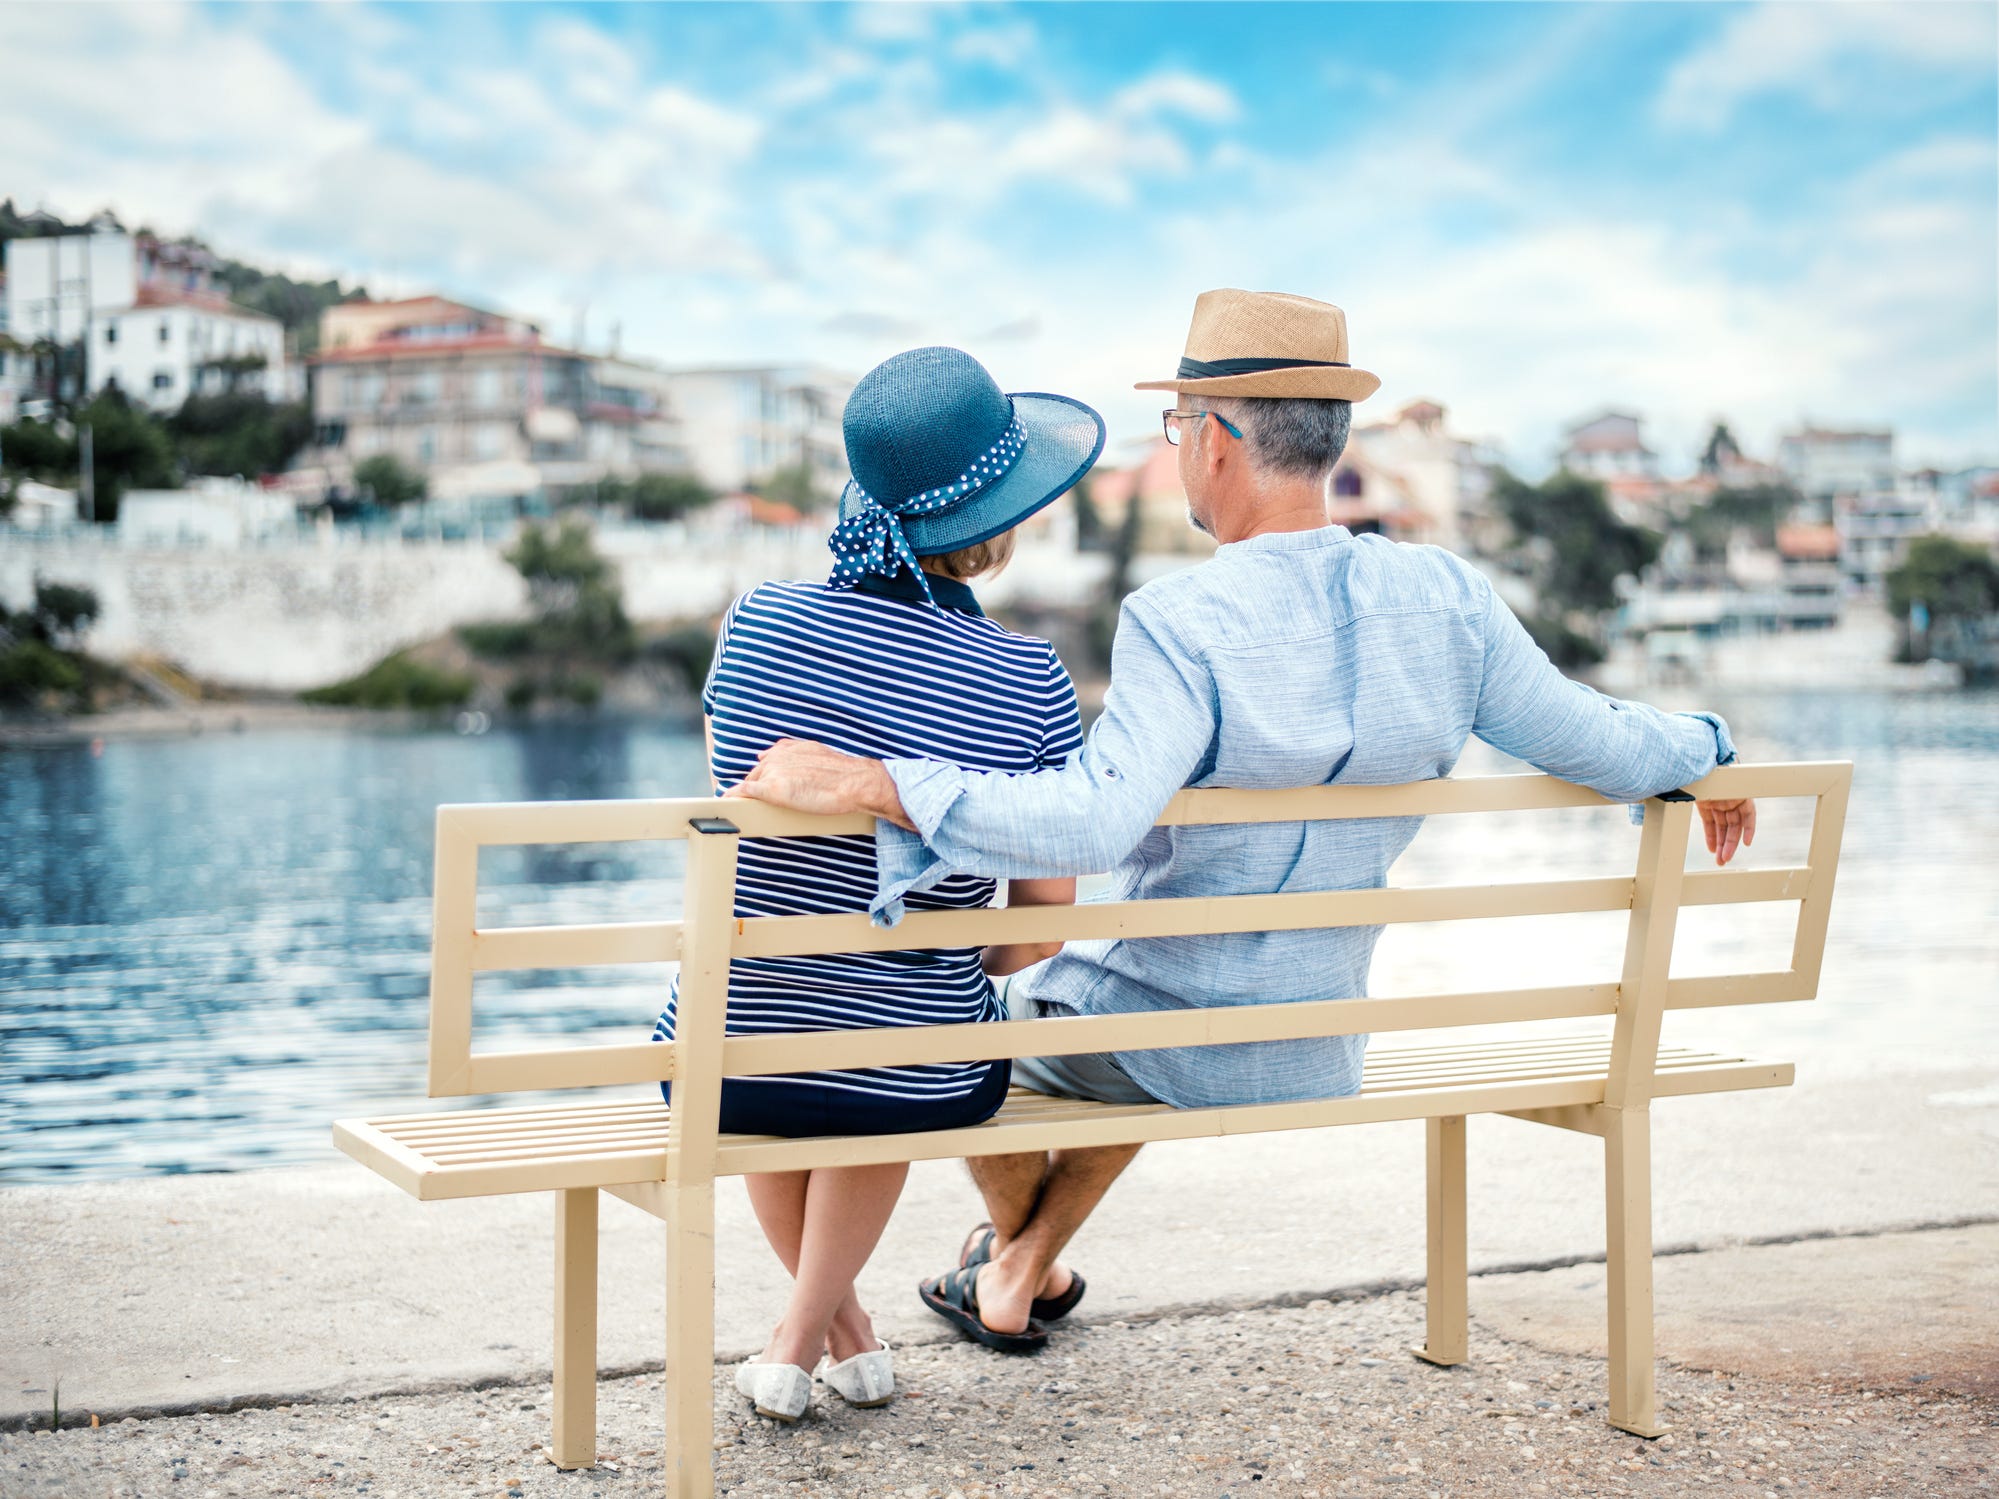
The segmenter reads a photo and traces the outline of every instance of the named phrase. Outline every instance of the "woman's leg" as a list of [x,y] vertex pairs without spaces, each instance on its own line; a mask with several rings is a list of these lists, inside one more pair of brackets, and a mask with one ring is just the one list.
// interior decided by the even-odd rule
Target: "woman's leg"
[[[752,1174],[744,1178],[753,1208],[767,1240],[790,1275],[797,1277],[805,1223],[809,1171]],[[836,1363],[854,1352],[870,1350],[876,1346],[867,1316],[850,1289],[847,1296],[835,1310],[828,1341],[848,1350],[834,1355]],[[782,1334],[782,1321],[759,1361],[773,1361],[772,1351]],[[817,1357],[813,1356],[799,1366],[811,1368]]]
[[874,1250],[903,1188],[909,1167],[905,1162],[869,1166],[815,1169],[808,1173],[792,1295],[764,1358],[811,1369],[823,1348],[837,1361],[878,1346],[870,1325],[854,1296],[853,1281]]

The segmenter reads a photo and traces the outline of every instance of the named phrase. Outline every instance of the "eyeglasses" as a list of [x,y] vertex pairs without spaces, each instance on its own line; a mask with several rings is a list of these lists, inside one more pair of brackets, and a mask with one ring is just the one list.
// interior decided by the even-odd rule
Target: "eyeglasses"
[[1240,441],[1243,437],[1242,431],[1226,419],[1211,411],[1185,411],[1174,409],[1168,409],[1162,412],[1163,429],[1168,443],[1177,447],[1180,443],[1182,431],[1180,423],[1184,420],[1197,423],[1210,415],[1233,437]]

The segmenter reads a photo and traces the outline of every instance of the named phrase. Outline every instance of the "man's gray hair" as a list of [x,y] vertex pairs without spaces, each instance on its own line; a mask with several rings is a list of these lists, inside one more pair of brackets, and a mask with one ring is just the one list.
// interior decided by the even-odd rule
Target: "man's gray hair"
[[1351,431],[1351,401],[1340,399],[1265,398],[1216,396],[1207,399],[1207,408],[1240,427],[1252,466],[1262,471],[1323,478],[1342,455]]

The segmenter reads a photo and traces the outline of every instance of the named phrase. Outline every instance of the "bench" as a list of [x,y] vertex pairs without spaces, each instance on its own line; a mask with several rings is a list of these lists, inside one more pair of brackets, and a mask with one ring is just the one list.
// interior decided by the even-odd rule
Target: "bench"
[[[1790,1085],[1791,1064],[1660,1043],[1664,1010],[1812,999],[1817,989],[1851,770],[1845,762],[1726,767],[1691,789],[1702,796],[1815,799],[1806,863],[1776,869],[1685,870],[1693,805],[1684,796],[1649,802],[1631,875],[914,914],[892,931],[874,928],[863,913],[739,919],[732,914],[738,838],[872,832],[871,819],[806,817],[757,803],[703,799],[442,806],[438,809],[428,1083],[433,1097],[674,1081],[674,1098],[434,1111],[336,1123],[337,1146],[421,1200],[549,1191],[555,1200],[553,1460],[566,1469],[595,1463],[597,1228],[601,1192],[662,1218],[667,1228],[666,1469],[676,1499],[711,1495],[715,1180],[726,1175],[1407,1120],[1427,1122],[1427,1341],[1414,1354],[1439,1366],[1467,1359],[1465,1118],[1492,1113],[1600,1137],[1606,1170],[1609,1423],[1645,1438],[1661,1434],[1654,1387],[1649,1106],[1654,1098]],[[1621,975],[1581,985],[966,1025],[724,1037],[726,986],[731,957],[1424,922],[1604,911],[1628,912]],[[1571,1020],[1611,1017],[1608,1030],[1555,1037],[1487,1032],[1480,1042],[1371,1044],[1359,1094],[1335,1099],[1182,1110],[1073,1102],[1015,1090],[995,1118],[971,1128],[929,1133],[792,1140],[718,1133],[721,1079],[794,1071]],[[474,920],[480,846],[624,840],[684,840],[687,877],[682,921],[483,929]],[[481,972],[678,961],[682,978],[676,1041],[473,1052],[472,979]],[[1595,792],[1531,773],[1393,786],[1181,792],[1159,820],[1174,825],[1508,812],[1603,805]],[[1673,978],[1668,971],[1681,908],[1743,902],[1797,903],[1790,965],[1782,971]]]

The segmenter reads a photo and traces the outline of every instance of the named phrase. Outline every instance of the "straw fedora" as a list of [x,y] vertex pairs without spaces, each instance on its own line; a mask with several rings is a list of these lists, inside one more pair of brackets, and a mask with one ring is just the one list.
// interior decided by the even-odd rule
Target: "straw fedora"
[[1350,366],[1345,313],[1337,306],[1294,295],[1220,288],[1199,295],[1176,378],[1138,383],[1136,389],[1228,396],[1362,400],[1379,389],[1378,376]]

